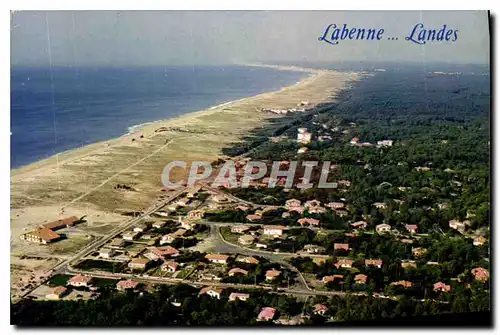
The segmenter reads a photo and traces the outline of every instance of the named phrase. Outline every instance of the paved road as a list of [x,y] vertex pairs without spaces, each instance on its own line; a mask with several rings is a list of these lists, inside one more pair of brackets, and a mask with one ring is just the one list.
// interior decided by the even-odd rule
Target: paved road
[[[145,217],[158,210],[176,198],[186,190],[185,188],[181,188],[170,196],[156,203],[147,209],[137,217],[131,218],[120,225],[101,238],[95,240],[87,245],[74,256],[65,260],[57,265],[50,271],[51,275],[66,273],[70,272],[68,268],[70,264],[90,253],[103,245],[108,241],[141,221]],[[45,281],[38,284],[32,289],[19,296],[16,300],[19,300],[28,295],[45,282]]]
[[170,202],[176,198],[186,190],[183,188],[177,191],[170,196],[157,203],[153,205],[138,216],[130,219],[120,225],[104,236],[87,245],[75,255],[71,258],[59,264],[53,269],[54,273],[61,273],[65,272],[68,265],[73,262],[79,259],[89,253],[105,244],[107,241],[128,229],[134,225],[138,223],[144,218],[149,215],[163,207]]
[[[221,227],[224,226],[236,226],[240,225],[251,226],[258,226],[260,227],[265,226],[270,224],[261,223],[257,223],[235,222],[226,222],[210,221],[206,219],[203,219],[202,222],[207,225],[213,225]],[[302,229],[306,228],[316,232],[325,232],[332,233],[345,232],[345,230],[337,229],[337,230],[318,228],[320,227],[302,226],[285,226],[286,231],[287,230],[294,229]]]

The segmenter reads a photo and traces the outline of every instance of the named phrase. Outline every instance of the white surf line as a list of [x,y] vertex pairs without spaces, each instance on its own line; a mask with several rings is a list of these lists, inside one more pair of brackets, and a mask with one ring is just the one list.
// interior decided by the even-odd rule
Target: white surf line
[[96,190],[103,186],[116,177],[125,172],[131,168],[141,163],[149,158],[153,156],[173,142],[173,140],[170,140],[159,148],[150,154],[146,156],[134,163],[122,170],[113,175],[104,181],[100,184],[83,194],[69,202],[62,207],[61,206],[61,211],[63,210],[70,205],[82,199]]

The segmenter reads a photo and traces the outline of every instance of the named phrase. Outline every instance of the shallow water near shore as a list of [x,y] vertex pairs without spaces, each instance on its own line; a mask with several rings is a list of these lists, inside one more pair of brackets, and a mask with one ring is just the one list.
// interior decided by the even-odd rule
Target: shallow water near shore
[[16,168],[62,152],[100,141],[111,139],[138,129],[141,125],[228,103],[239,99],[288,86],[308,76],[306,72],[285,71],[269,68],[234,66],[217,67],[121,68],[53,68],[51,73],[50,68],[13,68],[11,74],[11,168]]

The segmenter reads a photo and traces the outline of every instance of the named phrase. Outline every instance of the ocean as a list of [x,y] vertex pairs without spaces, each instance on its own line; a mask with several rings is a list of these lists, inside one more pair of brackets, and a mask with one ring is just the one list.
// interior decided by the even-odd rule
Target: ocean
[[267,68],[235,66],[215,66],[211,67],[85,68],[65,67],[45,68],[11,68],[11,168],[16,168],[49,157],[58,153],[108,139],[115,138],[127,133],[135,126],[149,122],[165,119],[200,110],[231,101],[278,89],[298,82],[309,74],[302,72],[283,71]]

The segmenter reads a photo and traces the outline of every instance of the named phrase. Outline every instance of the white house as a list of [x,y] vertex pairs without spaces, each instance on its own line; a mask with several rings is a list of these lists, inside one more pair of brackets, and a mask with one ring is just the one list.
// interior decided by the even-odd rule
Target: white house
[[220,299],[220,297],[223,291],[223,289],[222,288],[204,287],[206,288],[202,288],[199,294],[199,295],[203,295],[206,294],[214,298]]
[[263,227],[264,229],[263,234],[269,236],[277,237],[281,237],[283,235],[283,231],[287,228],[283,226],[265,226]]
[[113,249],[104,248],[99,251],[99,256],[103,258],[111,258],[114,254],[115,253]]
[[381,140],[383,141],[378,141],[377,144],[378,147],[389,147],[393,145],[393,140]]

